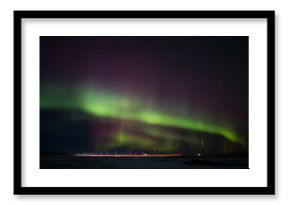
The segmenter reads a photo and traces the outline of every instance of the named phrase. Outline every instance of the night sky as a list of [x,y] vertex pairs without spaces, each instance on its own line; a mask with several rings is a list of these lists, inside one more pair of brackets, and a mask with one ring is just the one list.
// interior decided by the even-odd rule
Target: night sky
[[42,36],[40,40],[40,132],[41,152],[89,152],[100,151],[125,153],[130,152],[138,152],[179,153],[190,155],[201,151],[201,140],[203,139],[205,153],[214,154],[221,154],[225,151],[231,153],[248,153],[248,37],[240,36],[231,37],[157,36],[110,36],[50,37]]

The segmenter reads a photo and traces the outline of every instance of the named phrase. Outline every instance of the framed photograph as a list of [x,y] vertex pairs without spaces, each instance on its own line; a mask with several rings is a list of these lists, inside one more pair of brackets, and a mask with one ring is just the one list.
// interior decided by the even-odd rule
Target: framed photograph
[[14,194],[275,194],[274,173],[275,169],[274,156],[275,121],[274,66],[274,11],[14,11]]

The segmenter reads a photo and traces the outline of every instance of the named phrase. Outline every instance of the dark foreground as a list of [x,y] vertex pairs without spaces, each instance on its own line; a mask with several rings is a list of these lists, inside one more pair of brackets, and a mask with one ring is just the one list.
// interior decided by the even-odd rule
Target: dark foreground
[[122,158],[114,157],[87,157],[59,155],[41,155],[40,160],[40,168],[43,169],[248,169],[248,160],[247,156],[233,156],[223,157],[212,156],[196,157],[190,156],[168,157],[120,157]]

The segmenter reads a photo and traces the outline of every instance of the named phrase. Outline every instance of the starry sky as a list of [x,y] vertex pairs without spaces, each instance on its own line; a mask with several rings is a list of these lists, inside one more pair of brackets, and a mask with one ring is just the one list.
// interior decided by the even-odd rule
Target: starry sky
[[226,150],[231,153],[248,153],[248,36],[74,36],[41,36],[40,41],[40,130],[41,152],[85,152],[102,150],[109,152],[132,152],[149,152],[153,150],[162,153],[177,153],[188,154],[200,152],[200,146],[202,138],[204,142],[204,152],[212,154],[222,154]]

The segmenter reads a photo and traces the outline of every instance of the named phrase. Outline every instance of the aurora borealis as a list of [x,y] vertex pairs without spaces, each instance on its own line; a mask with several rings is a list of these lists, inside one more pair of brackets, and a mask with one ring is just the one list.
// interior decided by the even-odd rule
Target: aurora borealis
[[116,36],[106,37],[98,36],[84,37],[52,36],[50,37],[40,37],[40,124],[41,152],[79,152],[136,153],[161,153],[165,154],[176,153],[191,155],[201,152],[201,139],[205,148],[204,152],[211,154],[222,154],[227,144],[227,152],[234,153],[247,153],[248,131],[248,37],[188,37],[184,36],[174,37],[141,36],[137,37]]

